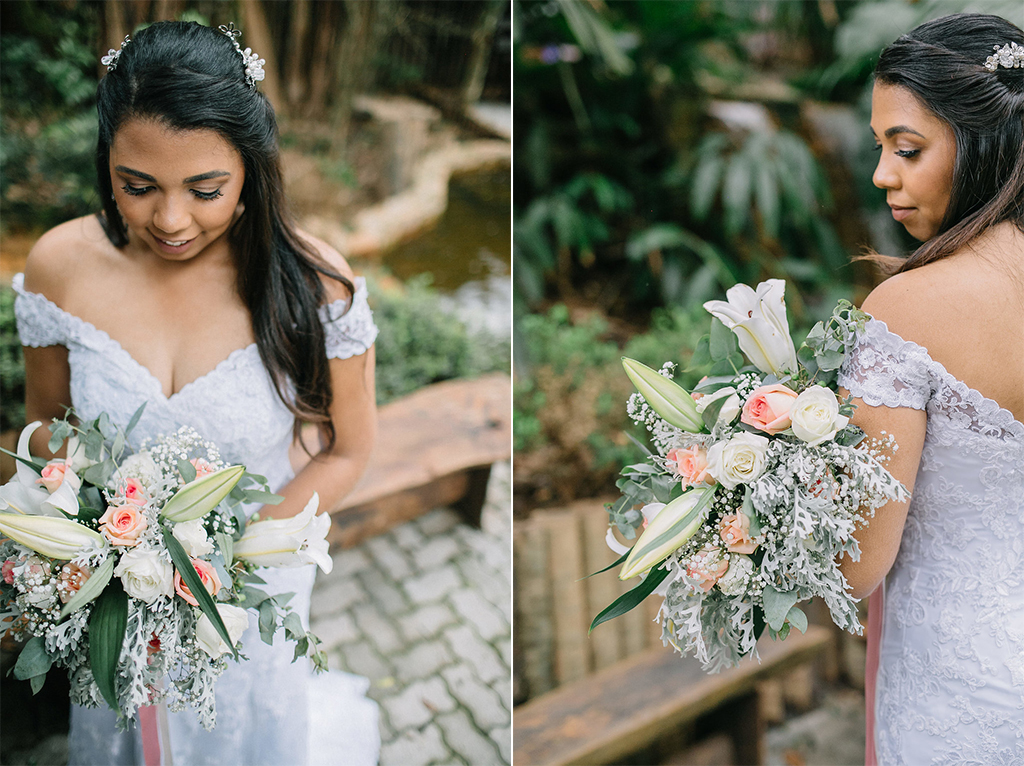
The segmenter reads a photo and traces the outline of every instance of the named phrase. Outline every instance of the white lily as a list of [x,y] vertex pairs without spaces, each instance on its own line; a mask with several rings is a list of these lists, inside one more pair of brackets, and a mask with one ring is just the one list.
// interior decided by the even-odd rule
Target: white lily
[[50,558],[62,560],[73,560],[86,550],[99,549],[107,545],[101,534],[69,519],[35,515],[24,515],[16,513],[0,513],[0,533],[37,552]]
[[759,284],[755,290],[745,284],[738,284],[726,291],[727,301],[709,301],[703,304],[705,309],[716,317],[736,334],[741,349],[755,366],[764,372],[779,375],[797,371],[795,348],[789,330],[784,296],[785,280],[771,279]]
[[625,371],[630,380],[651,407],[668,423],[685,431],[697,433],[703,429],[704,423],[697,411],[696,405],[690,393],[674,382],[652,369],[635,360],[623,357],[622,362]]
[[[38,484],[39,475],[21,461],[16,461],[16,475],[6,484],[0,487],[0,509],[20,514],[63,518],[61,511],[76,517],[80,506],[77,495],[81,483],[70,462],[61,484],[52,494]],[[25,426],[20,435],[17,448],[17,455],[25,460],[31,460],[29,445],[31,435],[43,424],[39,420]]]
[[332,571],[333,563],[326,538],[331,522],[329,514],[317,514],[319,496],[315,491],[311,499],[300,513],[288,519],[270,519],[253,523],[247,527],[241,539],[235,542],[233,548],[234,558],[247,560],[258,566],[273,567],[294,567],[315,562],[326,574]]
[[620,580],[625,580],[649,570],[686,542],[698,529],[706,517],[717,487],[689,490],[659,509],[633,547],[622,567],[619,576]]

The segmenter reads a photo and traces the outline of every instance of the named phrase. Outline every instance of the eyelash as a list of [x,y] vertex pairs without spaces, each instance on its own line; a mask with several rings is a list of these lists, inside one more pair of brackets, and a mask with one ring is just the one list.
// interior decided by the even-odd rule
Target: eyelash
[[[899,157],[909,159],[917,156],[920,152],[920,150],[898,150],[894,153]],[[882,145],[877,143],[874,147],[874,151],[881,151]]]
[[[199,199],[208,201],[223,196],[222,192],[219,189],[212,192],[204,192],[192,189],[192,193]],[[125,193],[131,196],[140,196],[148,193],[151,187],[138,188],[126,183],[122,188]]]

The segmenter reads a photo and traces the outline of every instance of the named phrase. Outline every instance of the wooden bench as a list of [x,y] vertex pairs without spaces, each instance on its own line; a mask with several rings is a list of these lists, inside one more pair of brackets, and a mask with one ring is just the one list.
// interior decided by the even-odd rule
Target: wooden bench
[[786,672],[826,651],[834,637],[828,628],[811,625],[805,635],[794,631],[784,642],[761,641],[759,645],[761,664],[747,659],[740,666],[714,675],[705,674],[693,658],[682,658],[671,649],[649,649],[577,681],[559,687],[515,708],[513,719],[514,763],[518,766],[554,766],[564,764],[604,764],[619,762],[706,714],[720,710],[729,720],[724,728],[732,740],[736,762],[746,764],[763,763],[763,722],[760,715],[757,687],[760,682]]
[[382,406],[378,412],[378,434],[375,450],[364,476],[338,509],[332,511],[333,522],[328,539],[332,546],[350,547],[439,506],[454,506],[468,523],[478,526],[492,464],[511,457],[511,380],[505,373],[493,373],[473,379],[459,379],[431,385]]

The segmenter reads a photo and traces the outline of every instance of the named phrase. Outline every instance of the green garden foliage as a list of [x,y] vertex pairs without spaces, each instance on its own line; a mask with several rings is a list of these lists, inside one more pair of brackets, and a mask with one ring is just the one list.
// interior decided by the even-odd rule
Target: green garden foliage
[[90,42],[96,38],[97,8],[89,3],[75,3],[53,16],[46,4],[22,2],[2,4],[3,31],[0,52],[0,208],[5,229],[19,228],[33,230],[48,228],[66,220],[94,211],[98,206],[95,190],[95,146],[96,142],[95,95],[99,66]]
[[25,375],[21,344],[16,328],[14,312],[14,304],[15,292],[9,287],[3,285],[0,289],[0,431],[23,427],[25,418],[24,403],[24,389]]
[[471,328],[442,305],[439,293],[431,288],[429,276],[408,281],[402,290],[371,287],[374,320],[380,331],[376,345],[376,380],[378,403],[384,403],[429,384],[459,377],[470,377],[493,371],[509,371],[510,343],[508,337],[497,337],[483,330]]

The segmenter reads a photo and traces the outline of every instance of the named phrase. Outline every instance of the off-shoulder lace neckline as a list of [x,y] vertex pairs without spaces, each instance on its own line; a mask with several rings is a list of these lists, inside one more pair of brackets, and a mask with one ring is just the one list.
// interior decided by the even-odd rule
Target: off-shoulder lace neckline
[[[258,347],[255,341],[246,346],[235,349],[208,371],[186,383],[182,387],[168,395],[164,393],[162,381],[153,374],[151,370],[136,359],[119,341],[91,323],[67,311],[40,293],[24,290],[24,273],[17,273],[12,280],[12,285],[16,292],[40,300],[83,329],[92,333],[109,347],[110,351],[119,355],[147,377],[149,384],[162,399],[169,403],[179,398],[188,390],[200,387],[223,370],[234,368],[240,359],[254,352],[258,352]],[[354,304],[356,295],[365,288],[365,280],[358,276],[355,281],[357,289],[351,299],[341,298],[320,307],[321,312],[326,309],[330,314],[334,310],[343,310],[350,302]]]
[[1024,423],[1016,419],[1013,413],[1000,405],[997,401],[984,396],[981,392],[971,387],[953,375],[939,362],[932,357],[927,348],[915,342],[906,339],[889,329],[884,321],[870,317],[867,323],[880,325],[883,331],[904,343],[905,347],[919,349],[935,369],[941,379],[979,412],[983,411],[979,405],[984,405],[984,412],[994,418],[997,425],[1018,437],[1024,438]]

